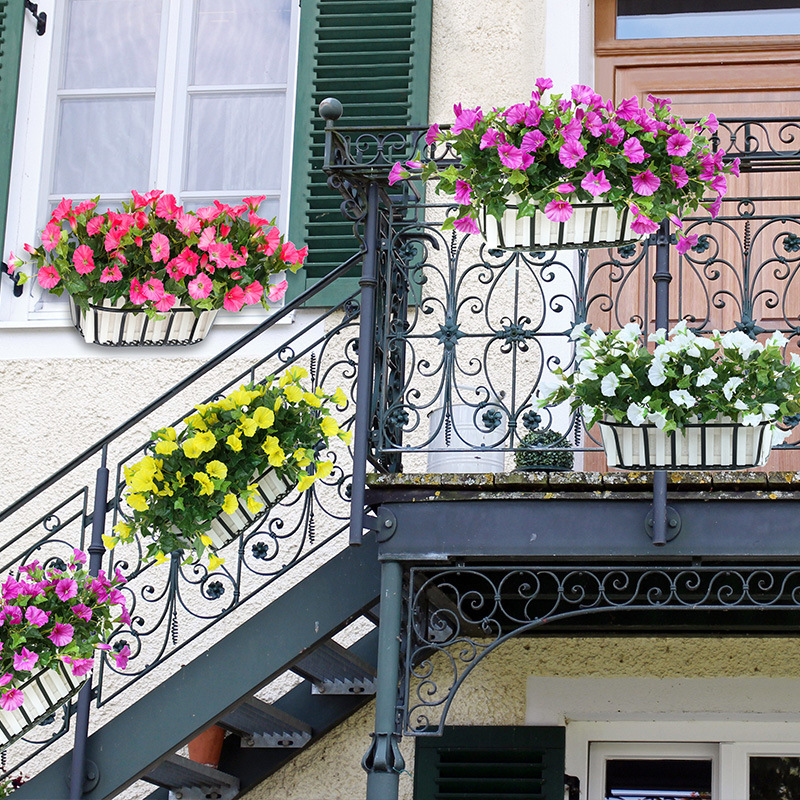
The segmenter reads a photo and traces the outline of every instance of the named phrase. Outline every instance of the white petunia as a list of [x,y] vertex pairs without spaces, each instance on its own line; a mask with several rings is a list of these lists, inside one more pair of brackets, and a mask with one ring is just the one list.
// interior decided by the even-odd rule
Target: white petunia
[[648,341],[653,342],[657,344],[664,344],[666,340],[666,330],[663,328],[659,328],[648,336]]
[[647,415],[648,421],[654,424],[659,430],[663,430],[667,423],[666,416],[665,412],[661,411],[657,412],[652,412]]
[[621,329],[618,334],[618,339],[623,342],[633,342],[638,341],[641,335],[641,330],[638,324],[634,322],[630,322]]
[[682,320],[674,326],[669,332],[670,339],[676,336],[693,336],[694,334],[687,329],[687,320]]
[[588,334],[586,322],[576,324],[570,333],[569,338],[570,340],[574,341],[584,336],[584,334]]
[[596,361],[592,359],[584,359],[579,366],[579,370],[580,374],[589,379],[595,379],[599,377],[596,371]]
[[746,426],[754,426],[759,424],[762,420],[762,414],[759,412],[755,412],[748,414],[742,414],[741,420],[742,424]]
[[694,341],[694,345],[699,348],[710,350],[715,350],[717,346],[716,342],[704,336],[697,336]]
[[734,403],[733,405],[737,410],[744,411],[748,410],[748,407],[746,403],[745,403],[741,400],[737,399]]
[[749,357],[751,353],[763,350],[763,346],[757,341],[752,339],[742,331],[732,331],[721,336],[720,341],[724,348],[732,349],[736,349],[745,359]]
[[651,365],[648,371],[648,379],[652,386],[657,387],[664,383],[666,379],[666,375],[663,362],[659,360],[654,360]]
[[692,374],[693,370],[691,366],[687,364],[688,365],[684,365],[683,372],[684,375],[688,375]]
[[669,396],[676,405],[683,406],[690,408],[696,405],[696,400],[687,390],[680,389],[676,390],[672,390],[669,392]]
[[723,387],[723,393],[727,400],[731,400],[734,392],[743,381],[742,377],[732,377],[727,381]]
[[776,419],[779,415],[780,407],[776,404],[770,403],[765,403],[762,407],[762,413],[765,419]]
[[711,383],[716,377],[716,373],[713,367],[708,367],[700,372],[697,377],[696,384],[699,387],[705,386]]
[[632,377],[633,374],[630,368],[627,364],[623,363],[621,366],[621,373],[623,377]]
[[603,377],[601,384],[601,391],[604,396],[611,397],[616,396],[616,390],[620,382],[618,376],[612,372]]
[[646,422],[645,409],[635,403],[631,403],[628,408],[626,414],[632,425],[637,426],[643,425]]
[[782,349],[789,344],[789,340],[779,331],[775,331],[770,338],[766,341],[766,346],[776,346]]

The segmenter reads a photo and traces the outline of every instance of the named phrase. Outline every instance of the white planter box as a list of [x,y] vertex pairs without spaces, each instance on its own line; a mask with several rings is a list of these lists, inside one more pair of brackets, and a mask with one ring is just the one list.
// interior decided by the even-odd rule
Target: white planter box
[[534,250],[615,247],[641,240],[644,236],[631,232],[633,216],[627,209],[619,215],[612,205],[599,202],[593,204],[575,205],[572,217],[566,222],[552,222],[538,209],[532,217],[517,218],[517,205],[511,204],[507,205],[505,214],[500,221],[483,211],[483,230],[487,246],[492,249]]
[[187,344],[192,344],[203,340],[213,324],[217,311],[203,311],[198,318],[189,307],[177,306],[162,315],[162,319],[150,319],[146,313],[122,309],[126,303],[122,297],[114,304],[106,302],[101,306],[90,306],[88,311],[78,308],[70,296],[70,306],[72,321],[87,343],[113,346]]
[[744,426],[727,417],[719,417],[713,422],[688,426],[685,430],[666,434],[652,425],[635,426],[600,421],[599,426],[609,467],[625,469],[743,469],[765,465],[773,443],[773,435],[768,423],[752,426]]
[[222,513],[211,522],[207,534],[212,540],[215,550],[223,547],[232,541],[236,536],[262,517],[291,491],[295,484],[286,481],[279,476],[275,469],[270,468],[267,472],[252,481],[257,485],[256,497],[265,507],[255,514],[249,511],[244,501],[239,501],[238,507],[232,515]]
[[90,675],[76,677],[72,675],[69,667],[62,664],[57,668],[34,671],[30,680],[20,687],[24,696],[23,705],[18,709],[11,711],[0,709],[0,748],[21,737],[48,716],[77,692]]

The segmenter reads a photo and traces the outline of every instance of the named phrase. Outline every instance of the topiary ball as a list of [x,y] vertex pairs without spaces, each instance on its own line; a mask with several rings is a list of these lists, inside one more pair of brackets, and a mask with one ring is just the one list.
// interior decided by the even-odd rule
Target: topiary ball
[[519,446],[515,454],[516,469],[521,471],[544,470],[571,470],[574,463],[574,453],[570,450],[537,450],[531,449],[537,447],[570,448],[569,443],[563,434],[553,430],[531,432],[521,439]]

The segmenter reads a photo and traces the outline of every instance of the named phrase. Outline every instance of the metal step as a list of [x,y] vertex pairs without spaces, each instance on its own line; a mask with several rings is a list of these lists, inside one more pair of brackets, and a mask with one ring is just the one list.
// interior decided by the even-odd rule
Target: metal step
[[169,789],[177,800],[231,800],[239,794],[240,782],[238,778],[218,770],[177,755],[171,755],[143,777],[147,781],[161,787]]
[[291,671],[310,681],[313,686],[313,693],[331,695],[356,694],[376,694],[376,673],[375,668],[332,640],[328,640],[300,658],[290,667]]
[[219,720],[217,724],[241,737],[242,747],[271,748],[302,748],[311,740],[312,728],[305,723],[267,703],[251,697]]

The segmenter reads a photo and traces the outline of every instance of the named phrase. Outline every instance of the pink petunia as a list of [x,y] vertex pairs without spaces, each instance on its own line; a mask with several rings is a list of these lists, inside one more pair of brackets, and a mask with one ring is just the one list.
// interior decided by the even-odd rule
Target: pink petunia
[[643,214],[640,213],[635,216],[634,220],[631,224],[631,230],[638,235],[650,234],[658,231],[659,223],[656,222],[650,219]]
[[499,145],[498,150],[501,163],[510,169],[525,169],[533,163],[533,157],[529,154],[514,146],[509,143]]
[[19,689],[14,688],[1,695],[0,696],[0,708],[6,711],[13,711],[23,706],[24,698],[23,692]]
[[497,130],[489,128],[482,136],[479,146],[481,150],[497,146],[499,135]]
[[123,278],[122,274],[117,263],[107,267],[101,272],[100,283],[118,282]]
[[93,271],[95,267],[94,258],[94,254],[90,246],[83,244],[75,249],[73,256],[73,263],[76,269],[79,274],[87,274]]
[[165,293],[155,302],[155,309],[162,313],[169,311],[175,304],[177,299],[175,294]]
[[129,293],[131,302],[137,305],[141,305],[147,301],[147,297],[142,290],[142,286],[136,277],[131,280],[130,292]]
[[201,232],[198,243],[198,248],[203,251],[207,251],[211,245],[215,243],[216,230],[214,226],[208,226]]
[[522,139],[520,148],[527,153],[535,152],[547,139],[541,131],[537,129],[524,134]]
[[44,229],[42,233],[42,243],[45,250],[49,252],[53,250],[61,241],[61,234],[62,232],[60,226],[51,222]]
[[118,669],[122,670],[126,669],[131,652],[130,648],[126,643],[117,654],[115,657],[116,661],[116,665]]
[[280,254],[280,258],[288,264],[292,265],[297,263],[301,263],[307,250],[299,250],[290,242],[285,242],[282,246]]
[[165,219],[175,219],[179,217],[183,211],[182,207],[178,206],[175,197],[171,194],[165,194],[158,198],[155,209],[156,216]]
[[638,98],[634,96],[634,97],[622,100],[617,107],[617,116],[621,119],[627,121],[633,120],[636,116],[639,110]]
[[32,627],[40,627],[48,622],[50,613],[38,608],[34,606],[30,606],[26,609],[25,618]]
[[244,289],[244,303],[250,305],[260,302],[264,290],[262,284],[255,280]]
[[94,659],[90,658],[85,659],[77,658],[70,658],[68,663],[71,663],[72,667],[72,674],[77,677],[81,677],[89,673],[93,667],[94,663]]
[[151,278],[142,285],[142,292],[146,299],[155,302],[161,299],[165,293],[163,282],[159,279],[155,278]]
[[692,144],[692,140],[685,134],[679,132],[670,136],[667,140],[666,148],[668,154],[675,156],[685,156],[690,152]]
[[71,606],[71,610],[80,618],[88,622],[92,619],[92,610],[86,604],[81,603]]
[[464,130],[473,130],[475,126],[483,117],[480,106],[473,109],[467,109],[462,111],[460,105],[453,108],[456,113],[456,121],[451,128],[451,132],[454,136]]
[[676,249],[680,254],[684,255],[693,247],[697,245],[699,236],[696,234],[691,234],[689,235],[679,235]]
[[2,585],[2,595],[3,599],[8,600],[14,599],[19,596],[22,591],[22,584],[10,575]]
[[11,673],[5,672],[0,678],[0,687],[7,685],[11,681],[13,677]]
[[17,671],[29,671],[33,669],[40,656],[23,646],[20,651],[13,654],[13,668]]
[[176,221],[176,226],[180,232],[187,236],[193,233],[199,233],[202,224],[195,214],[186,214],[181,214]]
[[187,284],[188,291],[190,296],[195,299],[203,299],[209,296],[212,290],[213,286],[212,280],[206,275],[202,273]]
[[604,170],[601,170],[596,173],[592,171],[588,172],[581,182],[581,187],[587,191],[595,197],[603,194],[611,188],[611,186],[605,175]]
[[585,149],[579,140],[569,138],[559,150],[559,160],[565,167],[572,168],[586,155]]
[[57,269],[51,265],[45,264],[39,269],[37,277],[39,284],[46,289],[52,289],[60,282],[61,278]]
[[563,183],[556,186],[556,191],[562,194],[570,194],[575,192],[575,188],[574,184],[570,183]]
[[74,579],[69,578],[65,578],[57,581],[55,588],[55,592],[61,601],[66,601],[76,596],[78,592],[77,583]]
[[460,205],[469,205],[471,201],[471,193],[472,189],[469,183],[459,178],[456,183],[455,201]]
[[574,212],[571,204],[564,200],[553,200],[546,205],[544,213],[547,219],[554,222],[566,222],[571,218]]
[[711,183],[711,189],[717,192],[721,195],[725,195],[727,191],[727,180],[725,174],[717,174],[713,179]]
[[59,222],[66,218],[70,213],[72,209],[72,199],[63,198],[54,210],[52,216],[52,220]]
[[231,290],[226,293],[223,302],[223,306],[225,309],[234,313],[240,311],[244,304],[244,292],[240,286],[234,286]]
[[268,256],[272,255],[277,250],[280,245],[280,233],[276,227],[272,227],[266,234],[264,244],[259,248]]
[[288,282],[285,278],[284,280],[274,285],[269,287],[268,300],[271,302],[277,302],[283,298],[288,288]]
[[479,235],[480,232],[474,219],[468,215],[462,217],[455,220],[454,225],[455,229],[461,232],[474,235]]
[[655,193],[662,181],[648,169],[644,172],[637,175],[633,175],[631,179],[634,191],[641,196],[649,196]]
[[426,144],[431,145],[437,139],[440,134],[440,126],[436,124],[431,125],[426,134],[425,139]]
[[57,647],[65,646],[72,642],[74,637],[74,630],[73,626],[67,623],[55,623],[52,631],[48,636]]
[[408,177],[409,173],[405,170],[400,162],[396,162],[393,166],[389,173],[388,180],[389,185],[393,185],[398,182]]
[[678,188],[681,188],[687,184],[689,180],[685,168],[680,166],[670,165],[670,171],[671,177],[673,181]]
[[624,142],[623,147],[624,155],[627,161],[631,163],[642,163],[648,156],[638,139],[630,138]]
[[88,235],[93,236],[99,232],[105,221],[105,215],[98,215],[87,221],[86,226]]
[[170,251],[169,240],[163,233],[155,233],[150,246],[153,263],[161,261],[165,263],[169,260],[169,253]]

